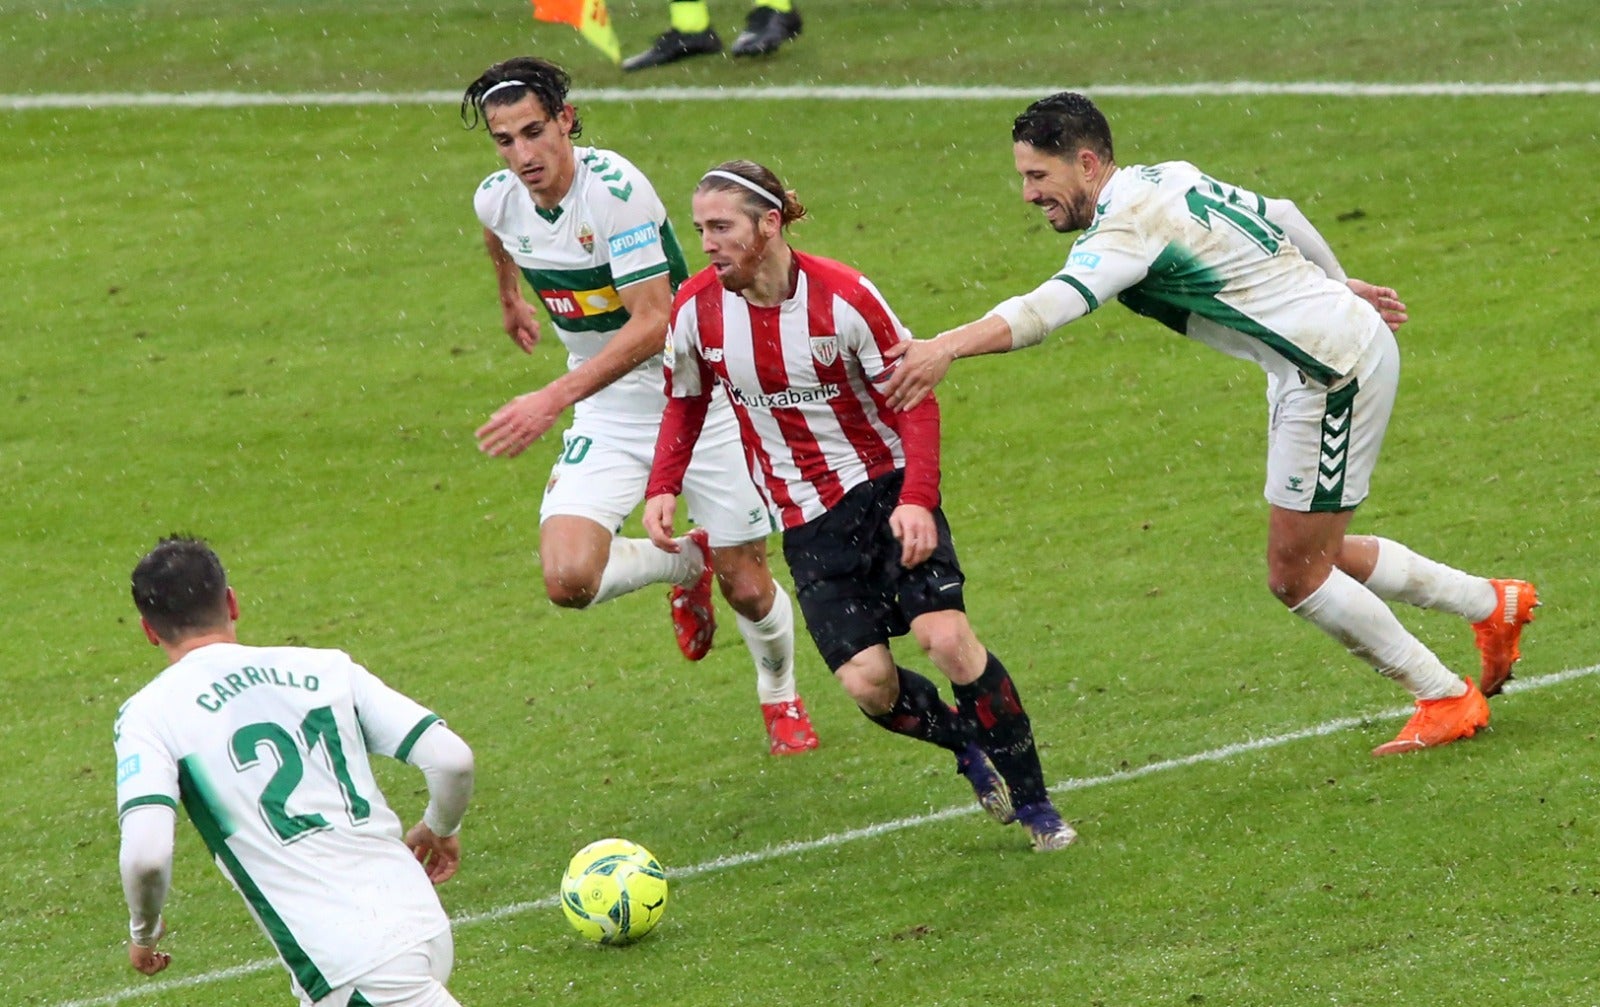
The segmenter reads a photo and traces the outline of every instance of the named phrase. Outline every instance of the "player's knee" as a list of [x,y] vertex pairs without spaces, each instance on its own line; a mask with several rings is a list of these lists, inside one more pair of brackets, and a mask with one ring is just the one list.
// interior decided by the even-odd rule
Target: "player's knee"
[[846,692],[863,712],[869,716],[882,716],[893,708],[897,686],[893,676],[885,676],[863,662],[850,661],[836,670],[834,675]]
[[555,570],[546,568],[544,579],[547,598],[558,607],[578,609],[587,607],[598,593],[598,578],[586,577],[571,571]]
[[1328,569],[1313,570],[1310,564],[1302,563],[1273,564],[1268,568],[1268,588],[1281,603],[1290,608],[1297,606],[1325,580],[1328,574]]
[[775,594],[771,579],[743,578],[732,582],[721,582],[722,594],[729,604],[738,614],[751,621],[759,622],[769,614],[775,599]]
[[933,663],[948,675],[953,668],[959,667],[971,652],[982,650],[965,619],[956,618],[921,619],[913,628],[918,644]]

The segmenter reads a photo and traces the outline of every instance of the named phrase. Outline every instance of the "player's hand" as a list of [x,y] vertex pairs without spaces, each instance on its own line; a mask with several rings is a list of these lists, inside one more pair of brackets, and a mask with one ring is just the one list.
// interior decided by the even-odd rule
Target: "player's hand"
[[[154,975],[165,969],[171,963],[171,955],[157,950],[153,943],[149,946],[141,945],[130,940],[128,947],[129,959],[133,968],[145,975]],[[159,942],[165,934],[165,923],[163,919],[158,925],[155,942]]]
[[436,885],[446,882],[455,875],[459,867],[461,854],[458,836],[439,837],[424,822],[418,822],[405,836],[404,841],[424,868],[429,880]]
[[676,554],[681,550],[681,545],[674,536],[674,528],[677,497],[669,492],[647,498],[641,521],[652,543],[658,548],[666,552]]
[[526,299],[519,296],[511,301],[502,303],[504,329],[511,337],[516,345],[526,353],[530,353],[537,344],[540,336],[540,326],[533,308]]
[[890,374],[883,389],[892,408],[903,411],[913,408],[929,395],[933,389],[945,376],[953,360],[953,355],[935,340],[906,340],[885,349],[883,355]]
[[912,504],[901,504],[894,509],[889,520],[891,531],[902,546],[901,566],[909,570],[919,565],[931,556],[938,544],[938,529],[931,511],[924,507]]
[[1355,278],[1349,278],[1346,282],[1347,288],[1374,306],[1391,332],[1396,332],[1408,319],[1406,305],[1400,300],[1396,291],[1391,288],[1377,286]]
[[555,425],[565,407],[555,392],[548,387],[519,396],[500,408],[476,433],[480,451],[493,456],[515,457]]

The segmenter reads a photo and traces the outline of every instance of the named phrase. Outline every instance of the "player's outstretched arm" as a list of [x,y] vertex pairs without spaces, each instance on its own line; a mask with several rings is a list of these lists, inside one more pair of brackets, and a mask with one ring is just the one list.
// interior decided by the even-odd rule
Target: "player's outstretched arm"
[[1391,288],[1377,286],[1355,278],[1349,278],[1345,284],[1355,293],[1374,306],[1391,332],[1396,332],[1408,319],[1406,304],[1399,299],[1397,292]]
[[493,456],[516,457],[557,423],[568,403],[553,384],[517,397],[500,408],[475,433],[481,452]]
[[481,452],[494,456],[516,457],[556,424],[565,409],[607,387],[661,351],[673,294],[665,274],[626,287],[619,293],[630,319],[615,333],[600,352],[538,390],[519,396],[502,407],[476,433]]
[[961,357],[1009,351],[1014,345],[1010,324],[1004,318],[992,314],[947,331],[929,340],[907,340],[885,349],[884,356],[892,370],[883,389],[892,407],[902,411],[914,408],[927,397],[945,376],[954,360]]

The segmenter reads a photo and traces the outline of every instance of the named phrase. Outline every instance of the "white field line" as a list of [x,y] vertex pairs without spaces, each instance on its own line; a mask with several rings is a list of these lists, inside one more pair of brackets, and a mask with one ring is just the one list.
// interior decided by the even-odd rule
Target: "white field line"
[[[1081,90],[1092,97],[1209,97],[1285,95],[1352,98],[1545,96],[1567,94],[1600,95],[1600,81],[1475,83],[1463,82],[1378,83],[1233,81],[1174,84],[1081,86]],[[462,93],[451,89],[404,92],[367,91],[347,92],[239,92],[231,91],[2,94],[0,110],[160,107],[226,108],[252,106],[457,105]],[[572,96],[577,100],[633,102],[756,100],[915,101],[1030,100],[1063,88],[1051,84],[1034,87],[914,85],[896,86],[773,86],[617,88],[577,89]]]
[[[1299,730],[1238,743],[1097,777],[1067,779],[1049,788],[1056,794],[1131,780],[1188,766],[1225,761],[1241,754],[1274,748],[1302,740],[1326,736],[1378,720],[1390,720],[1409,715],[1414,707],[1408,705],[1356,717],[1339,718]],[[976,805],[968,803],[934,812],[870,825],[809,840],[783,843],[744,853],[732,854],[681,868],[668,869],[670,878],[677,880],[836,847],[898,831],[980,812]],[[139,999],[256,973],[279,965],[278,958],[265,958],[180,979],[162,980],[125,988],[95,997],[61,1002],[53,1007],[111,1007],[126,1000]],[[455,929],[514,916],[533,910],[555,908],[560,898],[554,894],[538,899],[508,904],[494,909],[453,917],[452,924]],[[1600,663],[1533,678],[1512,680],[1504,689],[1509,694],[1548,687],[1600,673]]]

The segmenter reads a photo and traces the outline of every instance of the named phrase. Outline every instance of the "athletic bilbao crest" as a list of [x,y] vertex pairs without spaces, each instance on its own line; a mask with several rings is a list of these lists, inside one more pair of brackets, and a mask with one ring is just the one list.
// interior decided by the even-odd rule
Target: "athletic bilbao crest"
[[586,254],[592,254],[594,246],[595,237],[592,229],[586,222],[580,225],[577,235],[578,240]]
[[837,361],[839,354],[837,335],[833,334],[818,336],[811,336],[809,341],[812,355],[817,362],[824,366],[830,366]]

